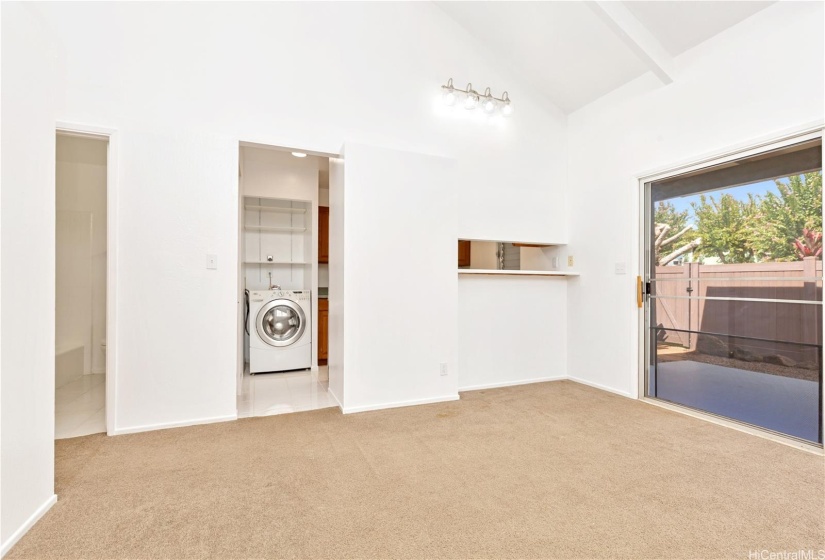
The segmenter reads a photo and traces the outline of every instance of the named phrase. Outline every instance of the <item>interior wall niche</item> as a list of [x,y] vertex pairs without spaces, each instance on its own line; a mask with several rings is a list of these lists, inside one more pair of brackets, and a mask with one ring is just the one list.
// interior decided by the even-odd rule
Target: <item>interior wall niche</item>
[[559,268],[559,254],[560,244],[530,243],[490,240],[478,240],[458,239],[458,268],[464,270],[507,270],[511,271],[528,270],[555,270]]

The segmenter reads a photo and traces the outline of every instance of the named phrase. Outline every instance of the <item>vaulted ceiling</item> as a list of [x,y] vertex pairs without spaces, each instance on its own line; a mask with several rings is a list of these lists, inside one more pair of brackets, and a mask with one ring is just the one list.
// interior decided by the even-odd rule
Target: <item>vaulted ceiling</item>
[[499,55],[503,62],[511,65],[556,106],[569,113],[649,71],[654,72],[666,84],[673,79],[670,67],[672,58],[740,22],[773,3],[766,1],[681,1],[664,1],[522,2],[437,2],[438,6],[473,36]]

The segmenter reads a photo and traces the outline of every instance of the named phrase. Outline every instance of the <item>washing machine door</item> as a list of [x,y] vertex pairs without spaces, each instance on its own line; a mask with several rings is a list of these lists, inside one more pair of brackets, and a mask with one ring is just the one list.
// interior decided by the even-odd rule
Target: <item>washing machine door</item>
[[259,311],[256,318],[256,331],[263,342],[275,347],[282,347],[291,345],[300,339],[306,327],[306,318],[304,312],[296,302],[286,299],[278,299],[266,303]]

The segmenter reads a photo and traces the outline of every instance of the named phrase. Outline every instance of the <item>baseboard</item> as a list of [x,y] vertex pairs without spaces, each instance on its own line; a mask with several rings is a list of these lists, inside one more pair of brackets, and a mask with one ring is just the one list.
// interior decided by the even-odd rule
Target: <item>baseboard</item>
[[332,398],[335,402],[341,412],[343,413],[344,409],[340,399],[338,397],[329,387],[327,390],[328,393]]
[[105,368],[93,368],[90,373],[98,375],[106,373]]
[[237,420],[238,417],[237,412],[233,414],[223,416],[202,418],[176,422],[162,423],[122,428],[117,428],[111,431],[110,435],[120,435],[173,428],[184,427]]
[[633,398],[629,392],[623,391],[610,387],[597,383],[588,381],[577,377],[571,376],[567,376],[567,380],[568,379],[575,382],[622,396],[629,398]]
[[395,402],[353,407],[342,408],[342,413],[347,414],[371,411],[396,408],[452,401],[459,400],[459,394],[441,397]]
[[474,385],[463,387],[459,387],[459,392],[463,392],[506,387],[553,381],[569,379],[565,376],[551,376],[549,377],[543,377],[523,380],[502,382],[486,384]]
[[0,557],[5,556],[11,549],[45,514],[57,501],[57,495],[53,494],[8,538],[0,547]]

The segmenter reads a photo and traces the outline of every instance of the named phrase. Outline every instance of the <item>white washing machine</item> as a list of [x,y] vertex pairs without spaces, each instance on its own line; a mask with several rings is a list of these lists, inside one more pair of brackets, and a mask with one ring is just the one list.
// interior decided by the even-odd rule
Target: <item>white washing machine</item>
[[248,320],[250,373],[276,372],[311,368],[312,328],[311,291],[267,290],[266,291],[249,291],[249,313]]

